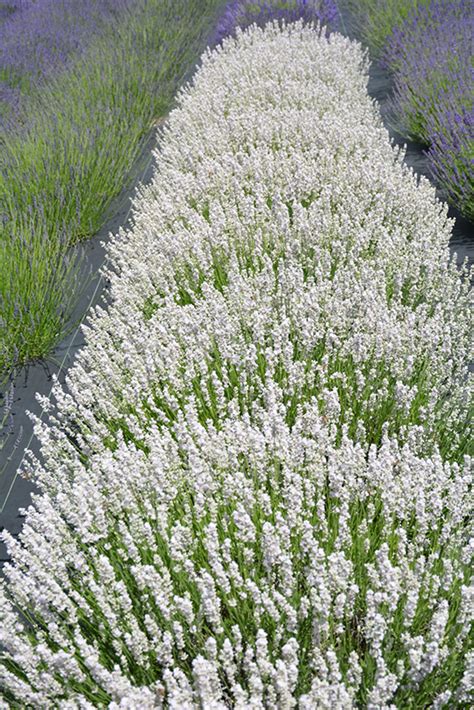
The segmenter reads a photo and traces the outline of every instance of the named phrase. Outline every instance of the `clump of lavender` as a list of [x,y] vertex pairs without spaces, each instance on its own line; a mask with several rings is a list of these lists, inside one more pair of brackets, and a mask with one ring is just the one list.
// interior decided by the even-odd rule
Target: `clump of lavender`
[[218,44],[227,36],[234,34],[237,27],[244,29],[254,23],[262,26],[272,20],[283,20],[288,23],[300,20],[307,22],[318,22],[323,26],[334,25],[338,12],[335,0],[231,0],[226,6],[222,13],[217,26],[214,44]]
[[[0,77],[7,81],[11,87],[19,86],[24,90],[44,77],[65,67],[68,62],[89,46],[91,38],[105,29],[110,22],[111,18],[126,7],[133,4],[134,0],[83,0],[79,3],[73,0],[21,0],[14,3],[10,2],[3,4],[3,14],[6,18],[0,27]],[[2,13],[2,6],[0,6],[0,18]]]
[[387,43],[384,54],[384,64],[395,74],[395,86],[392,108],[395,119],[401,130],[411,137],[430,146],[428,153],[433,174],[452,200],[470,217],[474,212],[473,181],[474,133],[474,103],[473,96],[472,40],[474,29],[474,5],[464,0],[436,0],[411,12],[406,21],[395,28]]
[[430,115],[437,113],[439,103],[445,100],[446,90],[454,84],[459,96],[458,103],[462,105],[472,99],[472,38],[474,30],[474,6],[462,0],[435,0],[428,5],[412,11],[406,21],[396,27],[387,42],[382,61],[395,75],[395,88],[394,107],[403,127],[413,137],[429,143],[426,124]]
[[430,138],[430,146],[427,153],[433,178],[445,189],[448,199],[469,219],[474,220],[474,115],[472,99],[464,105],[458,103],[458,86],[451,85],[447,90],[444,99],[440,103],[437,113],[429,116],[427,127],[427,131]]
[[422,5],[430,4],[431,0],[342,0],[342,5],[347,7],[350,11],[350,21],[358,36],[363,42],[369,46],[372,56],[380,58],[385,50],[387,39],[392,33],[395,27],[400,26],[413,10],[416,5],[419,9]]
[[[71,261],[66,255],[71,244],[98,231],[113,197],[120,192],[158,116],[166,112],[184,73],[193,65],[209,31],[219,0],[166,0],[83,0],[39,0],[19,6],[0,32],[0,52],[5,72],[0,74],[0,166],[0,372],[18,364],[46,355],[64,334],[77,280],[71,278]],[[13,51],[8,55],[2,39],[8,39]]]

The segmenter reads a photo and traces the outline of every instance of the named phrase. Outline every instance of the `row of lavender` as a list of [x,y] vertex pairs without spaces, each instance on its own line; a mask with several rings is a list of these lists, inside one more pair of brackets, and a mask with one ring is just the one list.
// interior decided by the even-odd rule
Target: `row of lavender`
[[27,467],[42,490],[29,508],[19,541],[3,533],[12,558],[0,587],[0,707],[203,710],[469,707],[473,656],[468,639],[473,616],[471,459],[467,456],[469,407],[474,393],[468,367],[473,328],[467,265],[461,275],[447,249],[452,224],[428,180],[418,178],[403,163],[403,152],[393,148],[367,90],[367,64],[361,46],[335,33],[328,36],[302,24],[251,29],[207,55],[191,86],[182,91],[163,133],[154,179],[136,198],[134,224],[109,245],[110,307],[95,309],[85,333],[86,340],[64,387],[56,384],[45,421],[36,423],[43,455]]
[[383,0],[349,0],[363,38],[376,51],[387,68],[393,73],[395,86],[392,107],[392,116],[397,129],[405,135],[427,146],[427,154],[433,178],[445,192],[448,199],[469,219],[474,220],[474,65],[473,61],[474,5],[470,0]]
[[112,200],[123,188],[136,159],[152,130],[156,119],[169,109],[176,89],[204,47],[221,0],[83,0],[24,0],[14,3],[3,3],[0,33],[0,378],[17,366],[47,356],[67,331],[84,278],[76,251],[71,249],[77,242],[95,234],[103,223]]
[[68,63],[84,52],[96,36],[105,30],[108,26],[125,8],[133,5],[134,0],[86,0],[79,3],[74,0],[6,0],[0,4],[0,54],[0,102],[4,103],[3,112],[8,108],[18,109],[18,100],[33,86],[44,80],[48,75],[65,69]]

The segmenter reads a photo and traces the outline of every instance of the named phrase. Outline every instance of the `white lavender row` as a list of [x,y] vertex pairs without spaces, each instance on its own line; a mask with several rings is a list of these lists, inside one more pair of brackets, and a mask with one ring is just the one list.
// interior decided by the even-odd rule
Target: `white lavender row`
[[42,462],[32,459],[28,469],[43,490],[30,507],[19,542],[3,534],[13,559],[0,590],[0,684],[5,702],[44,708],[344,708],[439,707],[467,703],[474,659],[467,649],[473,607],[469,528],[471,465],[467,424],[473,384],[468,374],[472,326],[466,271],[459,275],[447,249],[451,225],[431,186],[403,166],[366,91],[367,65],[360,46],[338,35],[325,36],[298,23],[287,28],[249,29],[206,57],[191,86],[184,90],[164,132],[155,179],[136,200],[134,229],[119,234],[110,248],[111,303],[107,311],[98,307],[86,331],[87,343],[63,388],[56,385],[46,424],[35,425],[42,445]]

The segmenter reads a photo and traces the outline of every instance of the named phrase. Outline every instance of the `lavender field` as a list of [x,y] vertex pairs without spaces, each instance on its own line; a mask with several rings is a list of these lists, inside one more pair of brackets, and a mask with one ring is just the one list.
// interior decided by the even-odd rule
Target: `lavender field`
[[[6,555],[0,576],[0,708],[172,710],[469,708],[474,704],[473,465],[473,267],[452,253],[453,230],[473,218],[472,6],[463,0],[340,0],[209,0],[186,2],[162,0],[14,0],[0,3],[0,370],[6,383],[0,393],[0,473],[19,460],[0,511],[0,540]],[[30,407],[31,441],[18,434],[15,387],[26,364],[54,356],[72,321],[87,276],[81,246],[92,244],[132,179],[137,162],[154,160],[150,179],[134,193],[131,219],[113,224],[101,270],[104,297],[80,317],[83,341],[67,371]],[[429,176],[417,175],[407,164],[407,150],[390,138],[394,131],[418,145]],[[392,89],[382,108],[369,96],[374,70],[389,75]],[[1,517],[10,497],[20,504],[21,526]],[[24,497],[10,496],[18,473],[26,484]]]

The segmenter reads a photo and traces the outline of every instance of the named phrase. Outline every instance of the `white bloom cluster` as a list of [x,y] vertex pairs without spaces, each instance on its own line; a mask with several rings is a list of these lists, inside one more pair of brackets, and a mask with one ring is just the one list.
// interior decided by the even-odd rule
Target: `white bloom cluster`
[[459,275],[447,249],[451,224],[428,182],[404,167],[366,91],[367,63],[360,46],[338,35],[321,36],[316,28],[299,24],[249,29],[206,57],[191,86],[183,91],[165,129],[154,180],[136,199],[134,228],[117,236],[110,250],[111,302],[107,310],[97,308],[87,330],[87,342],[63,389],[57,384],[47,423],[35,425],[43,456],[28,466],[43,491],[29,508],[19,541],[4,533],[12,558],[0,590],[0,685],[5,704],[42,708],[282,708],[383,708],[469,705],[473,656],[467,652],[474,593],[469,574],[472,545],[469,529],[471,470],[467,421],[473,386],[468,373],[472,327],[467,271]]

